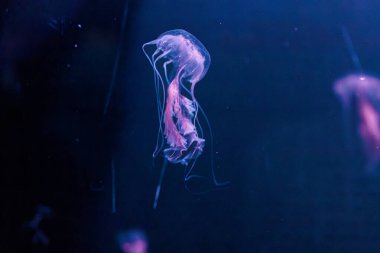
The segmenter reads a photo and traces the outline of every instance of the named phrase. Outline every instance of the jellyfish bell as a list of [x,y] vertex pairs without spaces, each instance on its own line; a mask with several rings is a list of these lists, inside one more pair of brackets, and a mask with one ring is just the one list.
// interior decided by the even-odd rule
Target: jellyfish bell
[[363,101],[367,101],[377,108],[380,103],[380,80],[374,76],[361,74],[349,74],[337,80],[334,84],[334,92],[340,99],[344,108],[346,109],[354,105],[355,105],[359,108]]
[[374,106],[378,107],[380,104],[380,80],[372,75],[358,74],[350,74],[336,81],[334,85],[334,91],[339,98],[340,98],[342,102],[344,107],[348,107],[352,104],[352,100],[357,100],[359,101],[365,99],[371,101]]
[[194,36],[185,30],[179,29],[175,29],[161,34],[158,38],[143,45],[143,49],[146,54],[145,47],[149,45],[156,45],[156,50],[152,56],[151,63],[155,64],[159,59],[165,58],[165,63],[172,65],[172,71],[180,74],[179,78],[183,79],[187,79],[190,83],[194,84],[202,79],[207,72],[211,61],[210,55],[204,45]]

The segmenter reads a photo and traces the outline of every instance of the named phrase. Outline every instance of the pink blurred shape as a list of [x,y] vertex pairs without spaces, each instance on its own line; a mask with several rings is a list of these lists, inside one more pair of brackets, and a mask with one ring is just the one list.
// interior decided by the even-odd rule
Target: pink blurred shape
[[334,91],[340,98],[344,109],[347,110],[354,104],[356,106],[356,110],[359,122],[358,123],[358,132],[361,138],[368,161],[368,169],[372,169],[378,165],[380,161],[380,118],[379,114],[380,104],[380,80],[372,76],[351,74],[335,82],[334,87]]
[[148,251],[148,245],[146,241],[144,240],[136,240],[138,241],[130,242],[126,242],[121,245],[121,249],[122,249],[124,253],[147,253]]

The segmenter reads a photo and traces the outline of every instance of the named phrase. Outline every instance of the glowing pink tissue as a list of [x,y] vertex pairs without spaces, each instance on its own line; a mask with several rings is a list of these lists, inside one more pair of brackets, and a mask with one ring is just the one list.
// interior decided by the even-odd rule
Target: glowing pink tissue
[[[159,130],[156,148],[153,155],[154,157],[162,151],[166,159],[170,162],[175,163],[188,164],[190,160],[194,160],[202,153],[205,142],[203,138],[203,132],[198,120],[197,114],[200,109],[199,105],[194,95],[194,89],[196,84],[205,76],[210,64],[210,55],[202,43],[191,34],[183,30],[178,29],[166,32],[162,34],[156,39],[143,45],[143,49],[154,70],[155,87],[157,95],[158,112],[159,122]],[[153,46],[152,54],[147,53],[147,46]]]
[[371,168],[378,165],[380,161],[380,118],[379,114],[380,106],[380,80],[374,77],[366,75],[356,75],[352,74],[336,81],[334,85],[334,92],[340,97],[343,106],[345,110],[348,110],[352,104],[356,104],[356,110],[359,122],[358,123],[358,132],[361,138],[366,155],[368,159],[368,166]]

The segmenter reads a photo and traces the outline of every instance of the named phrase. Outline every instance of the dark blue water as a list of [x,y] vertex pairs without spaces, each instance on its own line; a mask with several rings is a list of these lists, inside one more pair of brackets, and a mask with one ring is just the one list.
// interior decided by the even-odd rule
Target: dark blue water
[[[364,70],[374,74],[380,73],[380,14],[380,2],[365,0],[337,1],[232,1],[222,0],[200,1],[143,0],[135,1],[37,1],[14,0],[1,2],[0,61],[1,114],[0,156],[3,200],[1,210],[2,225],[1,252],[119,252],[114,236],[118,230],[136,227],[144,229],[149,236],[151,252],[293,252],[377,252],[380,245],[380,174],[378,170],[368,173],[365,169],[366,160],[357,131],[355,117],[345,124],[340,103],[332,90],[333,82],[345,74],[357,71],[342,35],[342,26],[346,27]],[[157,209],[152,207],[163,158],[152,159],[158,128],[152,70],[141,49],[142,44],[154,39],[163,32],[178,28],[188,30],[203,43],[211,55],[211,66],[206,76],[197,84],[195,92],[212,125],[215,148],[215,170],[219,179],[232,182],[228,188],[196,194],[185,189],[184,166],[168,164]],[[33,246],[23,224],[32,217],[37,204],[49,205],[55,213],[41,225],[51,241],[48,246]],[[206,176],[210,174],[209,157],[206,151],[195,167],[195,172]]]

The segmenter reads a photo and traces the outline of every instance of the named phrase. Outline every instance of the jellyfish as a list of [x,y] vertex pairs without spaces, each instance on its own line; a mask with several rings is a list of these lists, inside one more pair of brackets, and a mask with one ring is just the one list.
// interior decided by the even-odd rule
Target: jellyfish
[[367,168],[370,172],[377,166],[379,165],[380,159],[380,80],[370,75],[356,74],[352,74],[336,81],[334,85],[334,90],[336,94],[340,99],[344,110],[346,113],[353,105],[357,109],[355,110],[358,121],[358,125],[357,128],[368,163]]
[[[205,145],[204,133],[198,117],[198,113],[202,114],[210,131],[212,150],[212,133],[209,121],[206,115],[195,97],[194,91],[197,84],[206,74],[209,68],[211,60],[210,55],[205,47],[195,36],[184,30],[180,29],[168,31],[162,34],[156,39],[144,44],[142,48],[145,55],[148,59],[153,69],[157,104],[157,111],[159,122],[159,127],[155,149],[153,153],[153,158],[162,153],[164,157],[164,163],[159,183],[157,187],[154,208],[156,207],[163,176],[168,162],[175,164],[181,164],[187,167],[185,174],[185,181],[195,177],[191,172],[197,159],[203,152]],[[152,53],[148,54],[148,47],[152,47]]]

